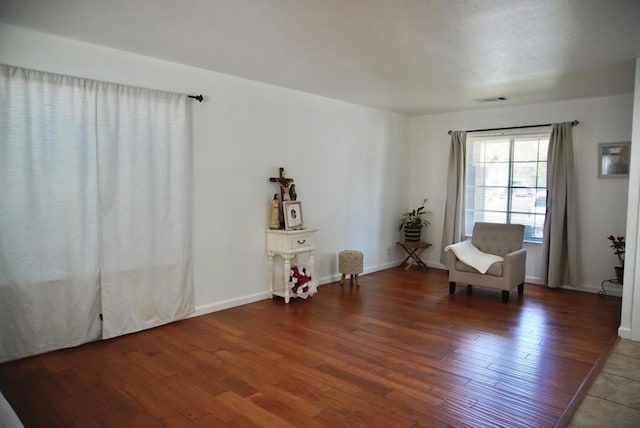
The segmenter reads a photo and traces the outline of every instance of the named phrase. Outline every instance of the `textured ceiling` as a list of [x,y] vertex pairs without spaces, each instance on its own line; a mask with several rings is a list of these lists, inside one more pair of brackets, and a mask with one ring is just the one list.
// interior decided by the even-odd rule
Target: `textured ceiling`
[[500,106],[627,93],[633,92],[634,58],[640,57],[640,0],[217,0],[1,0],[0,21],[57,35],[221,72],[356,103],[408,114],[420,114],[494,106],[473,101],[482,98],[504,96],[509,99]]

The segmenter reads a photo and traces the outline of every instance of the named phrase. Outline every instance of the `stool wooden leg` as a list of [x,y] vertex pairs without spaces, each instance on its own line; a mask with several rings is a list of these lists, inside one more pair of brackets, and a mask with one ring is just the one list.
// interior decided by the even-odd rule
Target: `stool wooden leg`
[[343,273],[341,277],[340,284],[343,285],[344,285],[344,282],[346,275]]
[[357,287],[359,287],[358,278],[358,274],[356,274],[355,277],[355,283]]

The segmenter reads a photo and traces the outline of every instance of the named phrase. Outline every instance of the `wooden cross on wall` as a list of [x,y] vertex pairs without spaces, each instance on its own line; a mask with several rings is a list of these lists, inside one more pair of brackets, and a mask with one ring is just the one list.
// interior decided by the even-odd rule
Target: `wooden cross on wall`
[[287,196],[290,185],[295,181],[291,178],[286,178],[284,175],[284,168],[280,167],[279,170],[279,177],[273,177],[269,178],[269,182],[275,182],[279,183],[280,187],[280,191],[281,201],[287,200],[284,197],[286,192]]
[[[279,215],[280,227],[284,229],[284,220],[283,201],[289,199],[288,194],[291,184],[295,181],[291,178],[285,178],[284,168],[280,167],[279,170],[279,176],[269,178],[270,182],[278,183],[280,187],[280,198]],[[285,193],[288,196],[285,200]]]

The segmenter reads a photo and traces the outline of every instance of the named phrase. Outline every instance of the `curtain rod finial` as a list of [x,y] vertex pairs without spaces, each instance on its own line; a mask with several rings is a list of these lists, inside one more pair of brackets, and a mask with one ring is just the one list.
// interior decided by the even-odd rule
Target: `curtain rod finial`
[[201,95],[188,95],[188,97],[196,100],[201,103],[204,99],[203,95],[199,94]]
[[450,135],[452,135],[453,131],[451,130],[449,130],[448,133]]

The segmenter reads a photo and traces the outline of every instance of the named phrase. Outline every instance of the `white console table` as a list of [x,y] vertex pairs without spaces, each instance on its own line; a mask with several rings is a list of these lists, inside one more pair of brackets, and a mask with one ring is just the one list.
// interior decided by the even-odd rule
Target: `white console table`
[[[283,297],[286,303],[289,303],[291,297],[295,297],[291,292],[289,285],[289,278],[292,259],[296,258],[297,263],[300,263],[299,256],[307,256],[306,266],[312,278],[314,278],[314,263],[315,237],[316,229],[304,229],[300,230],[267,230],[267,242],[269,297],[271,298],[275,295]],[[274,256],[279,256],[282,258],[283,274],[280,279],[275,278]]]

